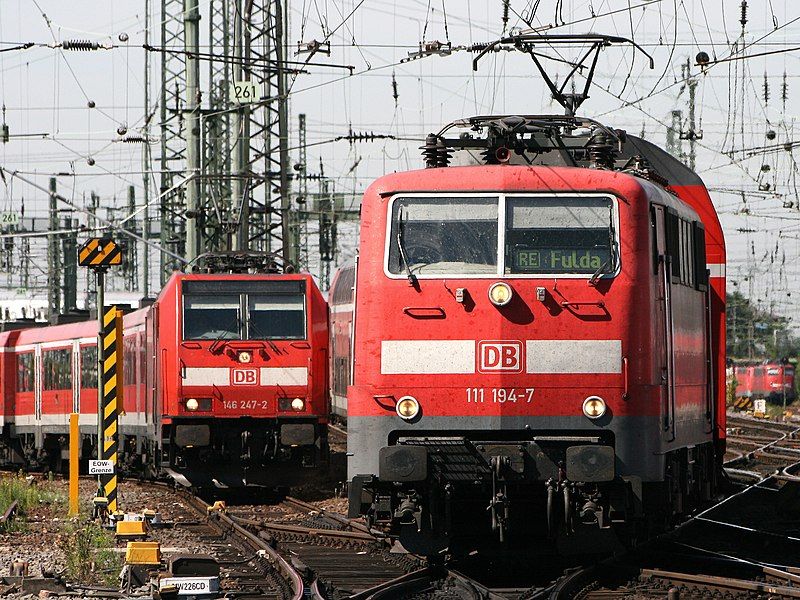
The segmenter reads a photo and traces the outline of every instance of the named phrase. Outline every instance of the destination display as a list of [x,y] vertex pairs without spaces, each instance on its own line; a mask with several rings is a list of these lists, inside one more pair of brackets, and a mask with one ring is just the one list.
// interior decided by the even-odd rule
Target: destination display
[[583,249],[565,248],[551,248],[537,249],[515,248],[512,253],[514,272],[538,272],[549,273],[572,272],[584,272],[593,273],[602,267],[609,259],[608,248],[587,248]]

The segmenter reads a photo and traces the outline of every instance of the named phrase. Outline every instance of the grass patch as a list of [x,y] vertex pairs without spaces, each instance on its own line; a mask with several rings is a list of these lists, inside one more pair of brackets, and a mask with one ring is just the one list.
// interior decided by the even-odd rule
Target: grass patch
[[68,579],[83,584],[96,584],[115,587],[118,583],[118,578],[123,562],[123,555],[113,552],[114,542],[113,534],[94,523],[85,523],[80,525],[73,525],[71,529],[67,531],[67,545],[64,549],[66,556],[66,570]]
[[0,478],[0,515],[4,513],[15,500],[18,504],[17,518],[6,524],[0,524],[0,527],[18,527],[20,519],[42,505],[56,505],[56,510],[62,511],[66,509],[67,499],[65,494],[56,487],[51,479],[45,480],[35,480],[29,481],[21,475],[17,476]]

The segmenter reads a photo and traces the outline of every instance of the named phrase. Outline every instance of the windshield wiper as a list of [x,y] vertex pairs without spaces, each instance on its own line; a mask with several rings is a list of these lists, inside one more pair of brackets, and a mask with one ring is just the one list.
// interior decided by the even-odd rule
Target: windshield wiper
[[609,265],[609,260],[606,260],[592,275],[588,281],[589,286],[595,286],[598,282],[602,275],[608,272],[606,269]]
[[595,286],[603,274],[615,272],[617,264],[617,246],[614,222],[613,202],[609,207],[609,242],[610,256],[593,274],[587,283],[591,286]]
[[[259,337],[259,341],[263,341],[268,344],[275,354],[280,354],[279,348],[275,344],[256,324],[251,317],[250,311],[247,315],[248,328],[250,328]],[[248,334],[248,339],[252,339],[249,336]]]
[[241,339],[242,335],[242,321],[238,313],[237,314],[235,320],[237,328],[239,332],[239,337],[227,338],[229,337],[225,337],[230,334],[230,331],[225,331],[218,336],[216,338],[213,342],[209,348],[209,352],[215,353],[217,348],[218,344],[223,341]]
[[400,256],[410,285],[415,286],[417,285],[417,278],[413,273],[410,268],[404,245],[404,235],[405,223],[403,219],[403,209],[401,205],[398,214],[398,223],[397,244]]

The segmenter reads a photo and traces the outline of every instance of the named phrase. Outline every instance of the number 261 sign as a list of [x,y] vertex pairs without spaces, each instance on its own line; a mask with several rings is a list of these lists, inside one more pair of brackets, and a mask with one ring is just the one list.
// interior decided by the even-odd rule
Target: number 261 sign
[[242,104],[255,102],[259,100],[261,96],[261,86],[259,83],[248,81],[238,81],[231,84],[230,93],[230,98],[231,102]]

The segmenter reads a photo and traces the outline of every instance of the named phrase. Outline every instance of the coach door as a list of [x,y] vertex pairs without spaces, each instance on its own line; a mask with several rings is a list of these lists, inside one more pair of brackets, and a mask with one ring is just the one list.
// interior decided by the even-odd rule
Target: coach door
[[675,439],[675,398],[673,313],[672,290],[672,258],[668,248],[668,216],[665,206],[652,205],[651,224],[654,243],[654,266],[657,280],[656,284],[658,292],[656,306],[656,339],[659,359],[660,375],[662,430],[667,442]]
[[42,387],[43,383],[42,370],[42,354],[41,345],[37,344],[34,351],[34,408],[35,432],[36,446],[41,448],[42,442],[41,424],[42,414]]

